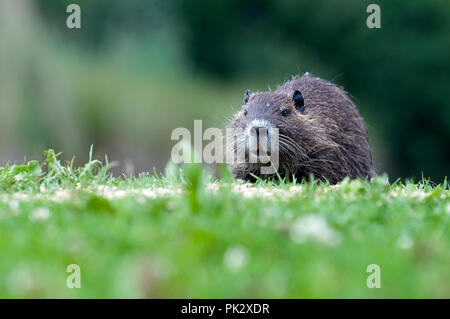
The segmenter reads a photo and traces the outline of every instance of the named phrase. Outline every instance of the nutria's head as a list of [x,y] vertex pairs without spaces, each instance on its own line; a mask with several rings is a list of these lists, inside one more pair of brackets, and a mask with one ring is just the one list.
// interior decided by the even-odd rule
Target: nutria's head
[[[290,93],[280,92],[262,92],[254,93],[248,90],[245,94],[241,111],[237,113],[233,121],[228,127],[234,129],[237,141],[234,151],[245,155],[246,163],[241,163],[240,168],[256,175],[261,175],[257,172],[261,165],[266,165],[268,164],[264,157],[266,154],[273,159],[274,152],[278,152],[279,167],[283,172],[285,169],[292,170],[296,166],[301,159],[306,156],[306,151],[301,142],[304,138],[307,129],[305,125],[307,121],[306,117],[308,110],[305,104],[305,98],[300,90],[294,90]],[[257,161],[251,161],[252,154]]]

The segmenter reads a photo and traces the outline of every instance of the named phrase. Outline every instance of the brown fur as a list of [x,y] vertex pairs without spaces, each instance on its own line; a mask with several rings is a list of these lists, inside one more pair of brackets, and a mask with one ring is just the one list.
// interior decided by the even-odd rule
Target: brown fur
[[[266,119],[279,129],[280,137],[280,164],[278,172],[282,173],[286,172],[295,175],[297,179],[308,178],[312,174],[316,179],[327,180],[333,184],[338,182],[346,177],[355,178],[371,178],[374,172],[370,148],[365,124],[356,107],[347,94],[343,89],[327,81],[306,74],[301,77],[296,77],[280,86],[274,91],[253,93],[244,107],[249,112],[245,116],[243,111],[238,112],[228,127],[243,128],[253,119]],[[259,175],[259,167],[255,164],[231,164],[232,172],[236,178],[253,181],[252,174],[264,178],[269,177]],[[295,90],[300,90],[304,97],[305,110],[303,114],[295,108],[292,95]],[[281,115],[281,110],[286,108],[292,112],[286,117]]]

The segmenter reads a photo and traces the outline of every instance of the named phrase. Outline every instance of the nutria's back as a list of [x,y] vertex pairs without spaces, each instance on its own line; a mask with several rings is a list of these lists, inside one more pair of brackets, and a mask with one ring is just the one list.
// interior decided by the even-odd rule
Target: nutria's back
[[[288,172],[295,175],[298,179],[307,178],[312,174],[318,179],[326,179],[333,184],[345,178],[372,177],[374,173],[370,148],[365,124],[356,107],[343,89],[327,81],[306,74],[301,77],[296,77],[280,86],[274,91],[253,93],[248,91],[244,100],[243,110],[237,113],[229,127],[244,129],[244,132],[249,132],[248,127],[258,124],[258,128],[265,125],[268,130],[275,128],[279,130],[279,173]],[[249,163],[236,163],[231,165],[234,177],[252,181],[252,175],[267,177],[259,172],[260,165]]]

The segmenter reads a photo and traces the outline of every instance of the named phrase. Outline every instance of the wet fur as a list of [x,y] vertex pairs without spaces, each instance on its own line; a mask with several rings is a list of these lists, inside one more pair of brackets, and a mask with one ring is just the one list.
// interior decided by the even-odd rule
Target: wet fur
[[[312,174],[316,179],[327,180],[333,184],[338,182],[346,177],[355,178],[371,178],[374,173],[372,158],[365,124],[356,107],[347,94],[342,88],[324,80],[306,74],[301,77],[296,77],[280,86],[274,91],[253,93],[245,106],[249,114],[245,116],[242,111],[238,112],[228,127],[239,128],[245,128],[247,124],[254,119],[266,119],[279,128],[280,137],[279,172],[294,175],[297,179],[308,178]],[[262,178],[268,177],[259,173],[259,167],[253,164],[231,164],[232,173],[237,178],[249,181],[255,180],[252,174]],[[304,114],[296,109],[292,97],[294,90],[300,90],[304,97],[306,108]],[[286,109],[292,112],[286,117],[281,116],[281,110]]]

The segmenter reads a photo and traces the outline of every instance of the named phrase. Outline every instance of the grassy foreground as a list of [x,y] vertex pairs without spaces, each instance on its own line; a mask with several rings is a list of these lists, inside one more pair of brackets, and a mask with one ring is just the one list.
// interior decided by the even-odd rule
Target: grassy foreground
[[[49,150],[44,163],[32,161],[20,166],[0,167],[0,297],[58,297],[233,298],[245,297],[266,298],[348,298],[371,297],[415,298],[450,297],[450,191],[448,185],[432,185],[428,182],[389,184],[386,177],[378,177],[371,182],[346,180],[336,186],[319,183],[261,183],[250,185],[234,181],[224,172],[220,182],[209,178],[197,165],[187,165],[181,170],[169,165],[165,177],[144,173],[138,178],[113,178],[108,173],[108,165],[91,159],[84,167],[76,168],[60,164],[55,153]],[[81,288],[66,288],[67,268],[71,263],[79,265],[81,272]],[[381,270],[381,288],[369,289],[366,284],[369,264],[378,264]]]

